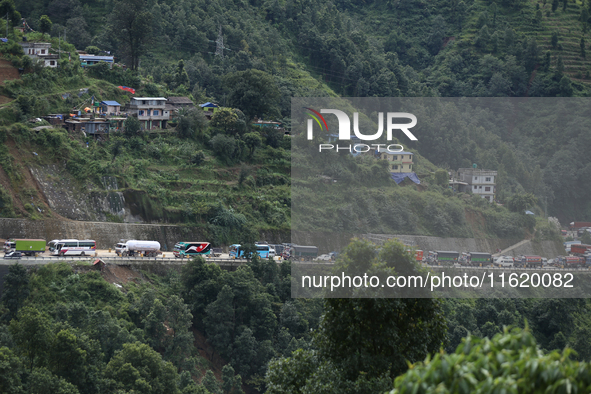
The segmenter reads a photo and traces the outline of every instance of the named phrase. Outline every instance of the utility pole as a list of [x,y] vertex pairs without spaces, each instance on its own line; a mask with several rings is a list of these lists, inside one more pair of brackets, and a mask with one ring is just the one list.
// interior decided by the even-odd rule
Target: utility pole
[[223,60],[223,51],[224,47],[223,42],[222,28],[220,23],[219,28],[219,32],[218,37],[216,41],[216,52],[215,54],[220,56]]

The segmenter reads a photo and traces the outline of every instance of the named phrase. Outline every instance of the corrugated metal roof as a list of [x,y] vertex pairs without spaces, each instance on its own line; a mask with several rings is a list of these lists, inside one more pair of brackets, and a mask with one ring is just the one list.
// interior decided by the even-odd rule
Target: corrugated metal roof
[[206,103],[198,105],[201,107],[218,107],[218,105],[214,103],[208,102]]
[[115,101],[103,101],[100,103],[106,105],[111,106],[120,106],[122,105]]
[[131,99],[137,101],[159,100],[163,100],[166,101],[167,99],[163,97],[135,97]]
[[114,57],[112,56],[103,56],[83,55],[79,55],[81,61],[82,60],[89,61],[89,60],[113,62]]
[[186,97],[169,97],[168,100],[170,103],[179,104],[187,103],[188,104],[193,104],[193,102],[190,98]]

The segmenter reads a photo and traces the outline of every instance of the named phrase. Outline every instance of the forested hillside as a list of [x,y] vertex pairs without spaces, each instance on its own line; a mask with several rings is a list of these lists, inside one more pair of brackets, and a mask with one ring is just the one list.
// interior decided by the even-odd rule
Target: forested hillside
[[[143,94],[191,95],[197,103],[209,100],[240,109],[248,119],[253,116],[282,120],[289,126],[290,97],[331,95],[358,96],[529,96],[544,97],[588,95],[590,65],[586,52],[589,48],[589,4],[576,1],[440,1],[311,2],[299,1],[240,2],[160,1],[93,2],[58,0],[47,2],[24,0],[15,5],[32,29],[40,30],[40,15],[48,15],[53,23],[50,30],[52,37],[62,35],[77,48],[113,52],[117,60],[130,66],[137,58],[141,79],[127,73],[95,72],[95,76],[120,84],[144,89]],[[589,218],[591,213],[587,197],[588,158],[581,149],[587,142],[582,135],[565,136],[530,129],[508,134],[493,130],[473,130],[468,125],[459,129],[449,129],[436,139],[426,138],[415,149],[437,166],[453,170],[473,164],[499,171],[498,199],[505,204],[513,194],[533,193],[537,198],[541,213],[543,209],[565,222]],[[133,22],[137,28],[131,28],[133,48],[120,27]],[[257,84],[277,87],[262,94],[256,91]],[[554,146],[551,152],[535,148],[541,146]]]
[[[547,223],[544,212],[565,222],[591,219],[589,133],[575,133],[559,119],[536,119],[536,128],[473,127],[475,119],[455,115],[435,119],[442,129],[407,146],[415,155],[421,185],[393,183],[383,162],[341,154],[325,177],[343,179],[342,201],[327,202],[315,191],[330,187],[317,179],[291,182],[292,136],[250,124],[254,118],[279,121],[290,131],[292,96],[421,97],[589,97],[590,1],[528,0],[423,0],[355,1],[260,0],[224,2],[217,0],[3,0],[0,4],[0,32],[8,26],[7,42],[0,43],[5,78],[0,88],[0,217],[60,218],[36,185],[31,169],[42,171],[48,183],[83,197],[123,195],[138,208],[141,221],[196,226],[214,246],[258,241],[262,234],[287,234],[292,227],[291,198],[306,200],[318,231],[349,225],[395,233],[461,237],[558,239],[557,229]],[[433,370],[452,359],[494,363],[478,346],[499,347],[499,341],[512,341],[510,365],[520,367],[521,356],[537,360],[555,377],[578,368],[573,360],[590,361],[588,301],[579,300],[290,299],[290,262],[261,261],[256,257],[233,273],[198,258],[163,277],[144,271],[119,284],[107,271],[80,265],[53,264],[30,270],[15,264],[6,279],[0,307],[0,391],[19,393],[252,393],[377,393],[395,389],[401,393],[417,374],[435,390]],[[40,116],[83,109],[93,101],[114,100],[126,105],[133,96],[118,85],[136,88],[135,97],[187,96],[196,104],[214,101],[222,107],[208,122],[201,109],[181,110],[165,129],[143,130],[134,116],[126,119],[121,128],[101,140],[35,120]],[[374,262],[400,271],[416,269],[403,245],[393,242],[380,247],[356,239],[340,253],[339,262],[360,264],[375,255]],[[467,193],[455,193],[448,186],[447,171],[474,165],[499,172],[495,205]],[[60,64],[55,70],[32,62],[17,43],[50,42]],[[76,50],[116,56],[112,70],[105,62],[82,69]],[[409,371],[407,361],[417,363],[442,349],[451,354],[457,347],[466,354],[440,355]],[[527,330],[523,333],[499,335],[507,324]],[[121,221],[125,218],[106,211],[99,212],[106,221]],[[578,354],[541,353],[572,347]],[[469,342],[468,333],[488,340]],[[9,28],[19,26],[25,18],[25,33]],[[292,170],[305,172],[312,163]],[[523,215],[530,208],[537,216]]]

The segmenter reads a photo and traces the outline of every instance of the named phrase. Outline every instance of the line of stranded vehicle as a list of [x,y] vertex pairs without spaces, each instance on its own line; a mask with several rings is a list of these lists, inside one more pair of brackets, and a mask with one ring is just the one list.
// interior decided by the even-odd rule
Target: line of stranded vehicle
[[[481,267],[490,266],[532,268],[550,266],[570,268],[591,267],[591,245],[573,243],[568,245],[570,256],[561,256],[548,260],[540,256],[529,255],[516,257],[508,256],[493,257],[490,253],[473,252],[463,253],[455,251],[430,251],[425,255],[422,250],[407,249],[409,253],[414,253],[416,261],[428,264],[472,266]],[[333,261],[337,255],[336,251],[318,256],[318,248],[314,246],[307,246],[288,243],[278,244],[256,243],[255,248],[259,257],[265,259],[280,256],[284,259],[302,260]],[[95,240],[62,239],[50,241],[47,245],[51,256],[93,256],[97,250]],[[114,246],[117,256],[137,256],[156,257],[162,254],[160,242],[154,241],[131,240],[122,240]],[[46,246],[45,240],[39,239],[8,239],[4,245],[5,258],[19,258],[23,256],[36,256],[45,252]],[[173,254],[176,258],[189,258],[199,256],[221,256],[221,248],[213,248],[209,242],[179,242],[174,245]],[[234,244],[229,247],[229,257],[239,259],[245,257],[245,248],[239,244]]]

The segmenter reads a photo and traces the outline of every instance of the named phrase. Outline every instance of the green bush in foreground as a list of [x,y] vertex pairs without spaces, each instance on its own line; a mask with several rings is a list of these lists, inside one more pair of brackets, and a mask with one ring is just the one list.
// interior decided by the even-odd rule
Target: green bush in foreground
[[503,334],[497,334],[491,339],[481,339],[470,336],[464,339],[453,354],[439,353],[432,358],[428,357],[425,361],[411,366],[409,371],[395,379],[394,390],[389,394],[452,393],[462,394],[473,393],[587,393],[591,391],[591,369],[588,363],[571,360],[572,350],[555,351],[545,354],[540,350],[533,335],[526,329],[514,329],[510,331],[506,328]]

